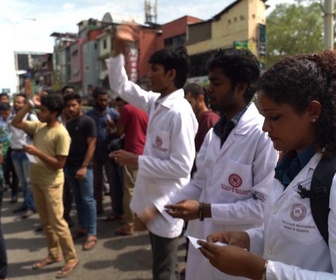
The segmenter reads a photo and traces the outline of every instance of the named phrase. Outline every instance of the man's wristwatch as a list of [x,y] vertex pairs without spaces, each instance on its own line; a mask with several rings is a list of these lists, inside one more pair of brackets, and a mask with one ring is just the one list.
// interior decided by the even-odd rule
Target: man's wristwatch
[[261,280],[267,280],[266,276],[267,272],[267,269],[268,261],[267,259],[264,265],[263,270],[263,271],[262,275]]

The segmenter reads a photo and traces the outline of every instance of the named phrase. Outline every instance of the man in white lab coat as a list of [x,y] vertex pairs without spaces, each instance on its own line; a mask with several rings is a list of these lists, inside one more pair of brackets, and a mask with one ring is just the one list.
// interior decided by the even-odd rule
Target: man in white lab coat
[[[252,101],[255,91],[255,84],[259,77],[259,63],[253,54],[247,50],[237,50],[232,48],[218,51],[210,61],[208,66],[210,83],[209,88],[210,105],[213,110],[221,112],[222,116],[218,123],[208,133],[201,148],[196,161],[197,171],[188,185],[172,197],[168,205],[164,206],[172,217],[190,220],[188,226],[186,234],[199,239],[204,239],[211,233],[224,230],[229,231],[241,230],[261,226],[263,218],[264,203],[274,175],[273,171],[277,158],[277,154],[270,140],[262,130],[263,119]],[[229,279],[231,278],[210,265],[208,260],[194,246],[189,246],[186,273],[186,279],[190,280],[219,279]],[[166,201],[163,197],[161,204]]]
[[[113,152],[110,156],[120,165],[133,166],[138,166],[138,175],[135,183],[133,197],[131,203],[131,209],[145,222],[146,213],[150,212],[149,209],[155,209],[155,200],[161,197],[165,197],[167,201],[169,196],[186,185],[188,182],[195,155],[195,149],[194,138],[198,128],[198,124],[190,104],[184,97],[183,87],[187,78],[189,67],[189,60],[185,47],[174,49],[165,49],[155,52],[150,59],[151,69],[148,75],[151,82],[152,91],[148,92],[142,89],[137,85],[128,80],[124,67],[124,58],[122,52],[125,42],[134,40],[136,34],[132,25],[120,25],[115,36],[115,56],[106,61],[109,72],[109,78],[111,89],[123,99],[147,112],[149,117],[146,140],[143,155],[138,155],[122,150]],[[183,221],[179,219],[168,219],[162,215],[157,215],[145,225],[149,231],[153,257],[152,267],[154,280],[172,280],[178,279],[178,263],[177,258],[178,238],[182,231]]]

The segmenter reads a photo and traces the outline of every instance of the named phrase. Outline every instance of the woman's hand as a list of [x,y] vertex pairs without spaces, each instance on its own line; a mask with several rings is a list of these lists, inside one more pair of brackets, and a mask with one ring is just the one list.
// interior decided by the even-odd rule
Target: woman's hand
[[216,245],[213,243],[199,240],[198,244],[202,246],[200,249],[201,253],[207,258],[212,265],[224,273],[236,276],[241,276],[246,277],[250,279],[261,279],[262,274],[264,266],[266,261],[262,258],[258,256],[254,255],[243,249],[239,247],[231,245],[223,246]]

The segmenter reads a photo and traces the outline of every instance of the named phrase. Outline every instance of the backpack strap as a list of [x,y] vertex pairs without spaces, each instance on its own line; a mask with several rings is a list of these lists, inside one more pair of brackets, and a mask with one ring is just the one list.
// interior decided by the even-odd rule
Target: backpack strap
[[336,154],[331,158],[322,158],[318,164],[313,174],[312,180],[311,182],[310,201],[312,213],[315,222],[320,232],[327,244],[329,235],[328,230],[328,217],[330,209],[329,206],[330,190],[332,185],[332,181],[336,171]]

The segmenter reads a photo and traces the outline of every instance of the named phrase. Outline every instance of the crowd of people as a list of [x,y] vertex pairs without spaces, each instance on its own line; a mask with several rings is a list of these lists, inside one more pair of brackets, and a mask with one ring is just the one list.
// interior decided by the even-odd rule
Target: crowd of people
[[[21,94],[15,95],[13,108],[0,96],[0,175],[1,197],[6,184],[11,184],[11,203],[16,203],[20,187],[23,195],[23,203],[15,212],[23,212],[22,218],[28,218],[37,211],[47,242],[48,256],[32,265],[35,270],[56,262],[65,261],[63,268],[56,274],[56,278],[64,278],[72,274],[79,263],[73,239],[84,237],[83,250],[92,250],[98,241],[97,216],[106,213],[102,203],[104,191],[110,194],[112,212],[106,215],[106,221],[123,221],[114,233],[127,236],[140,228],[148,230],[152,254],[152,274],[154,280],[171,280],[180,278],[177,254],[179,241],[182,231],[191,240],[198,240],[187,246],[185,279],[335,279],[336,258],[335,247],[336,229],[335,178],[317,194],[311,190],[314,173],[320,161],[335,157],[336,146],[336,52],[328,51],[312,55],[299,55],[284,59],[273,66],[260,77],[259,62],[249,50],[220,49],[208,61],[209,86],[206,90],[199,85],[186,83],[190,64],[186,47],[167,48],[154,52],[149,60],[151,66],[148,76],[151,82],[151,91],[146,91],[128,79],[124,66],[124,52],[128,43],[137,39],[137,27],[131,23],[120,25],[115,35],[114,55],[106,60],[111,90],[118,95],[113,109],[109,107],[110,96],[104,88],[96,88],[93,93],[94,107],[88,111],[83,109],[81,97],[71,86],[65,86],[60,93],[43,92],[30,99]],[[311,200],[326,195],[328,211],[322,219],[326,220],[327,234],[322,231],[316,220]],[[0,279],[7,279],[7,260],[5,242],[0,226]],[[77,222],[72,221],[71,214],[73,200],[76,206]],[[79,227],[70,231],[75,224]]]
[[[6,186],[5,173],[8,168],[7,160],[12,159],[15,168],[12,172],[10,183],[12,197],[11,203],[18,202],[18,188],[22,189],[23,203],[12,212],[17,213],[23,212],[21,219],[27,218],[37,212],[39,214],[41,226],[35,230],[43,230],[47,238],[48,256],[32,265],[32,269],[39,269],[56,262],[60,262],[64,258],[65,264],[55,277],[62,278],[69,276],[79,264],[73,241],[74,239],[84,237],[82,250],[90,250],[95,247],[97,240],[97,214],[104,214],[102,199],[103,188],[111,197],[111,214],[107,215],[106,222],[124,218],[123,195],[124,191],[123,176],[126,181],[131,171],[133,183],[136,175],[135,170],[125,170],[108,156],[111,151],[110,142],[119,139],[125,140],[121,147],[141,154],[145,143],[148,114],[121,102],[116,109],[109,108],[110,98],[106,90],[97,88],[94,93],[95,107],[91,110],[85,111],[80,97],[71,86],[65,86],[60,93],[48,91],[36,95],[30,100],[23,94],[15,94],[13,110],[9,104],[9,98],[0,104],[2,141],[1,179],[2,187]],[[133,215],[128,203],[124,224],[115,233],[122,235],[133,235]],[[78,229],[70,231],[75,223],[70,216],[73,200],[76,207]],[[0,275],[0,279],[6,279],[7,262],[4,246],[1,261],[6,268]],[[125,189],[130,194],[133,186],[126,185]],[[15,186],[13,176],[19,177]],[[130,201],[131,194],[125,197]]]

